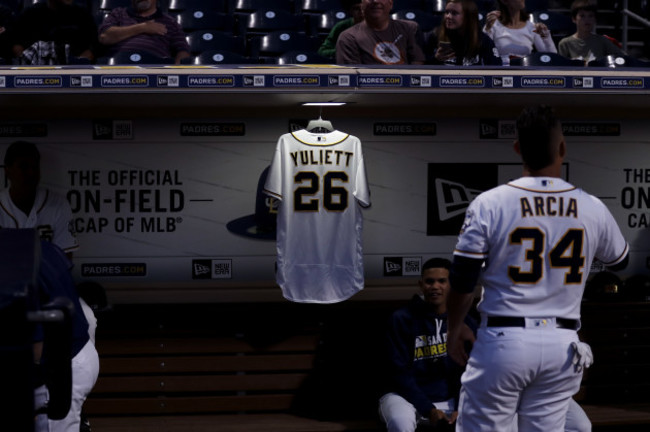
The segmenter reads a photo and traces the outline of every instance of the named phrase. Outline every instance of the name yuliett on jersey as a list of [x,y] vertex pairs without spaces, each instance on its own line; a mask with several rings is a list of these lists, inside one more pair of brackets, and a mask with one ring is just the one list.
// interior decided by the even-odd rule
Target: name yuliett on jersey
[[303,150],[292,152],[290,154],[295,167],[305,165],[343,165],[348,167],[353,157],[353,152],[339,150],[325,149],[316,150],[312,149],[310,150]]

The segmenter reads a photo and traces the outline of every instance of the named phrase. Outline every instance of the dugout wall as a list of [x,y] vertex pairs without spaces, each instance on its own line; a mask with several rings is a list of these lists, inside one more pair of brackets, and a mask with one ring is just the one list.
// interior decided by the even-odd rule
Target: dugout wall
[[260,175],[270,163],[279,136],[319,116],[321,108],[303,106],[303,102],[345,102],[343,106],[322,108],[322,115],[338,129],[361,138],[371,190],[372,207],[365,211],[364,246],[367,287],[352,300],[404,298],[403,286],[413,287],[422,262],[433,256],[451,256],[465,208],[475,194],[520,175],[521,167],[512,147],[515,116],[525,104],[547,103],[555,107],[563,121],[569,152],[564,173],[569,181],[601,198],[613,213],[631,246],[631,264],[623,276],[649,272],[650,180],[650,98],[650,71],[597,69],[370,69],[341,67],[203,68],[165,68],[0,69],[0,152],[18,138],[36,142],[42,152],[42,184],[69,197],[81,247],[75,254],[75,279],[99,281],[106,286],[112,303],[282,301],[280,290],[274,283],[275,243],[272,236],[260,235],[255,217]]

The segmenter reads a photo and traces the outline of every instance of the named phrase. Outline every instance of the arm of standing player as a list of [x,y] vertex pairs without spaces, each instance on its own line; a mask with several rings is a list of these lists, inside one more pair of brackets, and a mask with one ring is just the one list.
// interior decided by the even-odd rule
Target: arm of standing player
[[449,294],[447,302],[448,320],[448,334],[447,345],[448,353],[452,360],[463,366],[467,363],[468,358],[468,354],[465,349],[465,342],[473,343],[475,339],[471,330],[466,326],[464,321],[473,303],[474,296],[473,292],[477,282],[483,260],[466,258],[466,257],[455,256],[450,271],[450,278],[451,290]]

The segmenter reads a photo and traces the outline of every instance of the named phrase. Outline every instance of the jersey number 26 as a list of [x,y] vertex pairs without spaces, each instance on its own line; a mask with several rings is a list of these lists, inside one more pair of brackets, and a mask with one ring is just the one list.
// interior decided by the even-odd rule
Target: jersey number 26
[[[294,190],[294,211],[303,211],[318,212],[320,205],[320,201],[316,196],[320,189],[320,179],[317,173],[309,171],[300,171],[294,177],[295,184],[301,185]],[[344,211],[348,205],[348,193],[347,189],[341,186],[336,186],[334,181],[339,181],[344,183],[348,182],[348,174],[342,171],[331,171],[323,174],[323,184],[322,205],[325,210],[332,211]]]

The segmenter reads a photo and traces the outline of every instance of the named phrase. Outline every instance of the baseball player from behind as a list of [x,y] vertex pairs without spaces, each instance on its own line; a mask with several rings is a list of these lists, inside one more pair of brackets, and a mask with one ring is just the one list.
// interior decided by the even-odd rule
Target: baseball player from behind
[[560,123],[549,106],[537,106],[524,109],[517,121],[518,137],[514,147],[524,163],[524,176],[479,195],[469,206],[454,253],[448,309],[448,350],[451,358],[463,365],[467,360],[460,329],[472,302],[474,289],[480,277],[483,288],[482,298],[477,307],[481,315],[481,324],[463,376],[457,425],[460,432],[562,431],[571,397],[578,391],[583,369],[573,364],[580,323],[580,305],[585,282],[594,257],[615,271],[627,265],[629,247],[609,210],[600,200],[561,179],[562,164],[567,150]]

